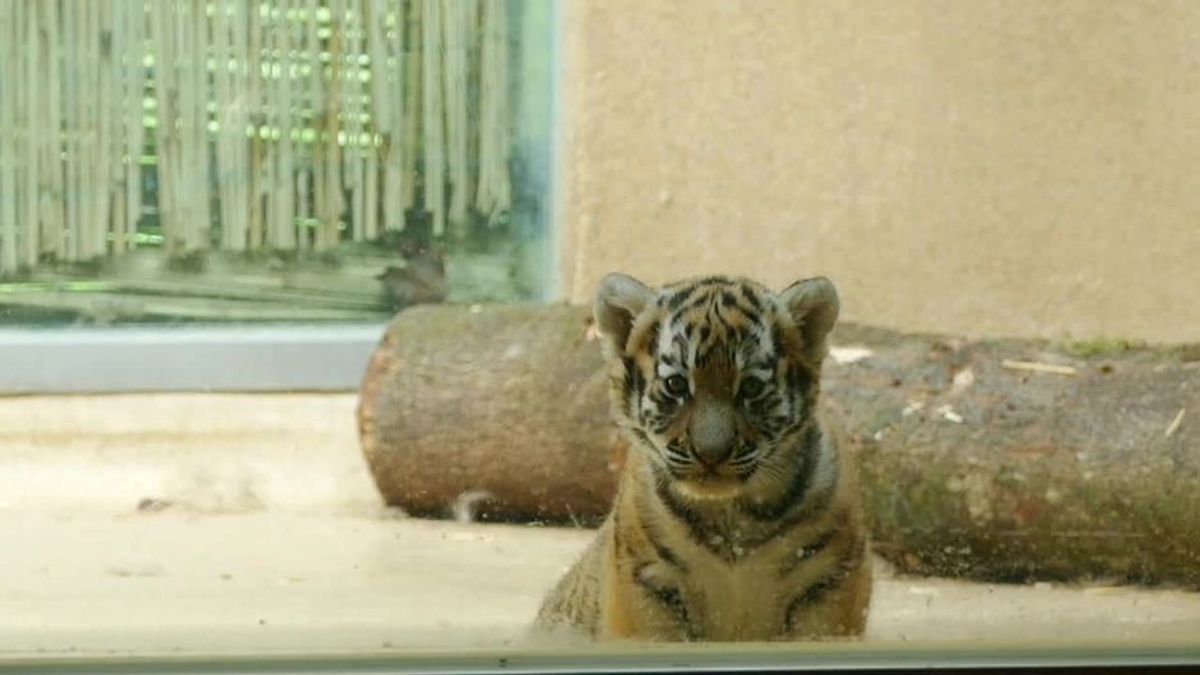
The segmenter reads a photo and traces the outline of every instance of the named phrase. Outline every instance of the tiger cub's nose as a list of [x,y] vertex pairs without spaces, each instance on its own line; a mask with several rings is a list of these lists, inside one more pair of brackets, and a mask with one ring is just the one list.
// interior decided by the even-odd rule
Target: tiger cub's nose
[[699,404],[689,423],[689,432],[694,453],[701,462],[709,466],[715,466],[728,458],[735,444],[736,428],[735,410],[730,402],[709,400]]

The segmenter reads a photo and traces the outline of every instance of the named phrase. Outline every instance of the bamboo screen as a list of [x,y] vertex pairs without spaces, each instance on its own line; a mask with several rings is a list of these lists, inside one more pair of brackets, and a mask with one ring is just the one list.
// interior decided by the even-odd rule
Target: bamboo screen
[[79,262],[122,253],[149,242],[179,256],[207,250],[326,250],[344,241],[368,241],[406,226],[406,214],[423,213],[435,236],[464,238],[506,212],[511,200],[508,157],[510,145],[507,19],[503,0],[40,0],[0,0],[0,276],[10,276],[48,262]]

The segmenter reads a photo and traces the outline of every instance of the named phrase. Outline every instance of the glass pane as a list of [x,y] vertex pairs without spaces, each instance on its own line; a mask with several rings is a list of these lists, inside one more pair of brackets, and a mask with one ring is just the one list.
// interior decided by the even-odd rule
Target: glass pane
[[426,302],[507,301],[542,297],[545,281],[549,122],[547,51],[546,29],[522,3],[324,2],[51,2],[5,9],[15,51],[6,76],[4,208],[0,216],[0,322],[11,325],[213,322],[376,322],[403,306]]

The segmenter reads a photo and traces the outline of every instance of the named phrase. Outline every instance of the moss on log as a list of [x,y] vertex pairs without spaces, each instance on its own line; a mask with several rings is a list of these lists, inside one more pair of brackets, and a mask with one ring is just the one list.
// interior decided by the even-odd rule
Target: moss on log
[[[824,376],[825,404],[843,421],[859,464],[877,552],[906,572],[998,580],[1098,578],[1200,587],[1200,348],[1141,348],[1118,342],[1064,345],[1024,340],[969,341],[843,325],[834,332],[835,358],[827,362]],[[363,452],[385,500],[414,514],[444,516],[471,503],[478,519],[594,523],[606,513],[623,451],[607,413],[606,381],[586,309],[575,307],[502,306],[475,308],[434,306],[409,309],[395,319],[371,361],[362,389],[359,416]]]
[[827,369],[827,398],[843,415],[857,450],[876,550],[906,572],[1009,581],[1035,579],[1100,579],[1200,586],[1200,359],[1196,348],[1138,348],[1120,344],[1110,349],[1032,341],[964,341],[847,327],[837,337],[838,341],[866,345],[875,352],[869,359]]

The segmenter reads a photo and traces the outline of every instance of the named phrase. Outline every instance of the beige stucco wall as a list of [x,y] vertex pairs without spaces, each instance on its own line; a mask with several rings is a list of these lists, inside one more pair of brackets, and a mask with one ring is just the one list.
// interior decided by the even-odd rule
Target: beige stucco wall
[[563,179],[560,260],[563,295],[584,302],[603,273],[621,269],[653,282],[713,271],[753,275],[777,286],[806,275],[827,274],[839,284],[847,319],[904,328],[983,335],[1104,336],[1173,341],[1200,338],[1200,3],[1176,2],[882,0],[873,2],[678,0],[573,0],[564,5]]

